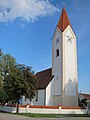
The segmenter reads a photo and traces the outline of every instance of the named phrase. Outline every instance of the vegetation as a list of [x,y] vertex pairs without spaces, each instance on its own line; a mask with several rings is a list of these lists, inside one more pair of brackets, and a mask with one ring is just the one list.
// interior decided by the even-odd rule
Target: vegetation
[[23,95],[27,98],[31,98],[30,99],[34,97],[35,93],[35,84],[36,80],[34,76],[34,72],[30,66],[28,66],[21,64],[17,64],[15,58],[9,54],[3,55],[5,54],[0,54],[0,102],[4,104],[9,101],[13,102],[14,103],[18,102],[19,104],[19,100]]
[[79,106],[85,108],[87,107],[87,99],[85,98],[81,99],[83,100],[78,100]]
[[29,117],[42,118],[58,118],[71,117],[90,117],[90,115],[86,114],[40,114],[26,113],[19,113],[18,115],[28,116]]

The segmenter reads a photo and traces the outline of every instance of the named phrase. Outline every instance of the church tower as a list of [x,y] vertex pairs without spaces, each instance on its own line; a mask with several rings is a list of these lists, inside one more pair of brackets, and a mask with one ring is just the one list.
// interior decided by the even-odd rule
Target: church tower
[[76,41],[76,37],[74,32],[72,28],[65,8],[63,8],[60,19],[56,28],[53,39],[52,54],[52,75],[54,76],[53,81],[53,105],[58,105],[60,104],[64,106],[78,106],[78,83],[77,66],[77,52]]

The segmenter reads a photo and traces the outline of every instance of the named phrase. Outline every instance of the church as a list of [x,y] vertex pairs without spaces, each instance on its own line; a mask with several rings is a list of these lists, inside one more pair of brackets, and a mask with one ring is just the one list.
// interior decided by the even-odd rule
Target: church
[[35,97],[35,98],[30,101],[30,104],[32,105],[55,106],[59,105],[66,106],[78,106],[78,75],[77,58],[77,51],[76,36],[71,25],[65,8],[63,8],[60,18],[55,30],[52,41],[52,68],[47,69],[39,72],[35,75],[37,79],[37,93]]

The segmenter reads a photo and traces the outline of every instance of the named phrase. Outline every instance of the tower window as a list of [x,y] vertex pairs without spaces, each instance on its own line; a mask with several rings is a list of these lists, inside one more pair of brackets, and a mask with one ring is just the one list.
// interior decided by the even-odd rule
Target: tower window
[[56,52],[56,57],[60,56],[59,55],[59,49],[57,49]]

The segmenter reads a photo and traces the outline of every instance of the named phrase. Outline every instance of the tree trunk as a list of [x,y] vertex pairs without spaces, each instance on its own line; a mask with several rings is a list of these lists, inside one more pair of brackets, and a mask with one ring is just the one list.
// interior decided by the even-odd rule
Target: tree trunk
[[19,113],[19,99],[17,103],[17,108],[16,113]]

